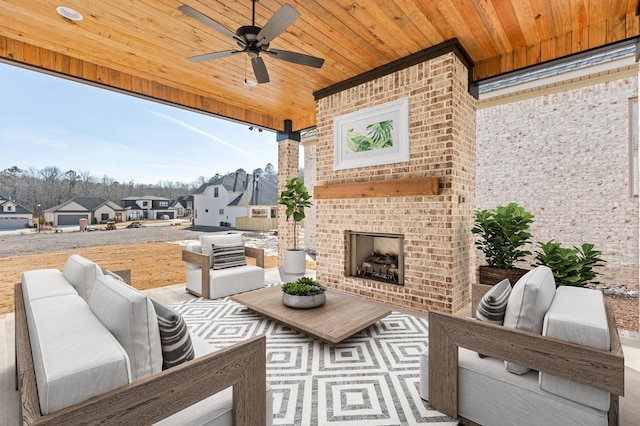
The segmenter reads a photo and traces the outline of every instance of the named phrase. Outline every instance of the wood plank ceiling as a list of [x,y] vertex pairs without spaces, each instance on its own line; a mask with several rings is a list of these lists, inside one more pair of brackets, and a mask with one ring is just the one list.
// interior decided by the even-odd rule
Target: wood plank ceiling
[[[315,103],[312,93],[456,37],[474,63],[473,80],[479,80],[640,35],[637,13],[638,0],[287,0],[301,15],[289,28],[271,43],[271,48],[284,49],[324,58],[326,64],[319,70],[264,57],[272,82],[252,87],[243,85],[244,77],[253,78],[250,61],[245,54],[198,63],[190,62],[186,57],[235,48],[233,42],[178,10],[178,5],[187,4],[232,30],[251,23],[252,0],[0,0],[0,58],[16,63],[36,67],[200,110],[269,129],[284,130],[284,119],[292,119],[294,131],[315,126]],[[261,26],[284,4],[285,0],[261,0],[256,4],[256,25]],[[56,13],[56,6],[65,6],[80,12],[85,18],[74,23]]]

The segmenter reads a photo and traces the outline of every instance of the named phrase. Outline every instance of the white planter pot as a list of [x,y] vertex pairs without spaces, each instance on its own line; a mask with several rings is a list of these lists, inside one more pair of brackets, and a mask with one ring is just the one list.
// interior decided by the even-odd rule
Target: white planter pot
[[319,294],[311,295],[307,296],[291,295],[283,292],[283,296],[282,300],[284,305],[292,308],[301,309],[306,309],[318,307],[324,304],[326,300],[326,296],[324,292]]
[[292,274],[304,274],[306,270],[306,254],[304,250],[297,250],[287,249],[285,252],[285,261],[284,272]]

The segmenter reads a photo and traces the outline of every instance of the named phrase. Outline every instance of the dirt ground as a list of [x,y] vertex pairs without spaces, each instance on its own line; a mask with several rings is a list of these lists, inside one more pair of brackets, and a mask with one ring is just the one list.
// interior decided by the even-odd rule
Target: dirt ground
[[[185,264],[181,259],[181,252],[183,245],[190,241],[195,242],[200,236],[212,231],[185,226],[150,226],[138,229],[119,229],[115,231],[75,232],[53,234],[5,235],[0,234],[0,314],[13,312],[13,295],[15,283],[19,282],[23,271],[35,269],[52,268],[62,270],[68,256],[77,253],[92,260],[109,270],[132,269],[132,285],[140,290],[186,282]],[[605,300],[613,307],[618,329],[639,331],[639,302],[637,298],[626,298],[605,296]],[[277,237],[266,233],[244,233],[243,240],[247,246],[264,248],[265,252],[265,268],[277,267]],[[315,262],[308,262],[308,267],[315,270]]]

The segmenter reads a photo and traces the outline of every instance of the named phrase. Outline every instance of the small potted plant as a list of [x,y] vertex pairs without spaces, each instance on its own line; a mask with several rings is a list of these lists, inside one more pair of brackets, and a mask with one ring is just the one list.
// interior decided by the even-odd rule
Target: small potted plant
[[298,178],[287,179],[285,189],[278,199],[278,203],[286,207],[285,213],[287,222],[292,217],[294,226],[294,247],[285,249],[285,272],[295,274],[303,274],[306,269],[306,254],[304,249],[298,249],[298,235],[297,224],[305,218],[304,208],[312,206],[311,197],[306,188],[302,179]]
[[540,248],[536,250],[535,257],[536,262],[531,266],[546,265],[552,270],[557,287],[562,286],[593,287],[600,283],[594,280],[598,273],[593,271],[593,267],[599,266],[603,266],[605,261],[600,256],[602,252],[594,249],[594,244],[585,243],[580,247],[566,248],[561,246],[561,244],[552,240],[546,243],[537,242]]
[[326,296],[325,294],[326,288],[318,283],[315,279],[308,277],[300,277],[294,282],[289,282],[282,285],[283,295],[283,304],[289,307],[303,309],[318,307],[324,304],[326,300]]
[[507,277],[513,286],[520,277],[526,273],[526,269],[514,267],[515,263],[531,253],[523,248],[530,240],[532,236],[528,231],[534,216],[516,203],[511,203],[505,206],[499,206],[492,210],[481,210],[475,212],[475,225],[471,231],[479,237],[474,244],[484,253],[488,266],[479,266],[479,284],[493,285]]

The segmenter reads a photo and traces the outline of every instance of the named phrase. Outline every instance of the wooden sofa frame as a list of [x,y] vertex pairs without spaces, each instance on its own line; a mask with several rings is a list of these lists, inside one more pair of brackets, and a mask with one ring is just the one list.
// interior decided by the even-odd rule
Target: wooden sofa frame
[[63,425],[76,424],[93,425],[152,424],[192,405],[228,387],[233,385],[233,405],[232,412],[234,425],[244,425],[249,426],[266,424],[266,339],[264,335],[249,338],[244,341],[129,384],[45,416],[41,414],[21,283],[16,283],[15,291],[16,386],[20,393],[21,405],[20,417],[23,425]]
[[[187,288],[188,292],[198,297],[202,297],[206,299],[210,299],[210,289],[209,285],[210,281],[210,260],[208,255],[201,253],[184,250],[182,252],[182,259],[183,261],[195,264],[201,268],[202,278],[202,294]],[[254,258],[257,266],[264,268],[264,250],[259,248],[245,247],[245,256],[248,257]]]
[[[497,358],[513,362],[530,368],[597,388],[611,393],[608,424],[612,426],[619,424],[619,396],[624,396],[624,357],[612,311],[608,305],[606,306],[611,342],[611,351],[605,351],[575,344],[562,340],[531,333],[459,316],[432,311],[428,315],[429,333],[429,406],[453,418],[458,418],[458,348],[461,347]],[[478,285],[474,284],[472,290],[473,307],[477,307],[477,302],[492,286]],[[461,417],[462,424],[475,425],[473,421]]]

